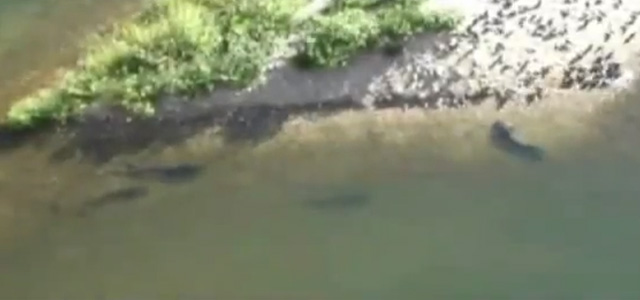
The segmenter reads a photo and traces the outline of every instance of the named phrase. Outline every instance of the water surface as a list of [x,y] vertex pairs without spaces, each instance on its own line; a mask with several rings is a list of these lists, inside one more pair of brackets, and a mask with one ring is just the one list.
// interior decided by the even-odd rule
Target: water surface
[[27,95],[36,88],[45,86],[55,79],[58,68],[71,66],[75,61],[86,37],[100,28],[126,16],[135,11],[143,1],[139,0],[111,0],[107,1],[93,0],[78,0],[68,1],[46,0],[3,0],[0,4],[0,61],[2,65],[0,72],[0,111],[5,111],[9,105],[11,101]]
[[[544,299],[640,299],[640,204],[638,200],[640,171],[640,120],[635,96],[601,110],[594,99],[575,97],[560,98],[530,110],[508,109],[499,113],[483,108],[428,113],[420,110],[347,113],[315,121],[291,120],[275,138],[256,145],[220,145],[216,134],[203,134],[181,145],[164,149],[153,149],[97,168],[78,157],[64,162],[51,162],[52,143],[32,143],[0,156],[0,299],[186,299]],[[31,70],[43,75],[76,54],[66,50],[80,29],[122,8],[125,1],[18,1],[0,2],[0,59],[5,67],[0,72],[0,100],[24,87],[33,87],[33,81],[19,81]],[[107,170],[121,165],[119,161],[149,164],[194,163],[207,168],[189,181],[170,184],[116,176]],[[491,146],[487,131],[497,117],[512,122],[530,143],[545,148],[546,157],[540,162],[524,162]],[[110,192],[132,186],[143,186],[135,198],[92,206],[90,213],[78,215],[78,209]]]
[[[430,113],[416,112],[350,113],[312,123],[302,120],[288,124],[278,136],[257,146],[237,146],[224,156],[212,135],[203,135],[181,146],[128,158],[142,161],[195,162],[208,166],[203,175],[184,185],[151,184],[149,197],[105,207],[88,216],[78,217],[71,213],[73,205],[111,188],[129,184],[128,179],[115,178],[77,161],[44,168],[39,160],[39,174],[24,182],[23,187],[56,175],[57,181],[39,189],[1,190],[2,197],[41,198],[43,204],[55,196],[69,204],[58,216],[45,218],[33,230],[16,236],[1,255],[0,298],[89,298],[120,299],[128,297],[170,299],[190,297],[232,299],[631,299],[640,297],[640,245],[639,156],[640,137],[633,133],[640,129],[636,103],[611,106],[597,118],[545,109],[484,114],[472,111]],[[531,142],[545,147],[549,155],[540,163],[522,162],[490,146],[487,128],[497,116],[511,120]],[[18,176],[29,174],[25,166],[14,169]],[[13,225],[26,223],[15,217]]]

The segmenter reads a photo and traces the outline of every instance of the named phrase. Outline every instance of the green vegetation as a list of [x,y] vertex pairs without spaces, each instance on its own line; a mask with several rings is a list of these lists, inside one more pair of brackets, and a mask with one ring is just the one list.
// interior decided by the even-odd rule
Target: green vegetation
[[306,4],[307,0],[158,0],[129,22],[120,26],[107,35],[93,38],[84,57],[74,70],[69,71],[58,85],[16,103],[8,113],[8,125],[15,127],[30,127],[48,121],[63,122],[96,101],[111,101],[140,114],[153,114],[154,100],[163,94],[189,94],[197,91],[210,90],[221,84],[240,87],[249,85],[262,74],[266,65],[286,44],[286,39],[294,33],[305,37],[298,56],[310,66],[332,67],[344,64],[359,50],[421,31],[449,29],[457,22],[453,17],[422,13],[418,10],[419,0],[399,0],[373,9],[370,0],[339,0],[325,15],[316,16],[297,24],[291,21],[294,13]]
[[385,1],[387,5],[374,6],[375,2],[366,0],[343,0],[333,7],[329,14],[321,15],[311,18],[308,23],[309,28],[303,48],[299,55],[300,60],[305,66],[326,67],[333,67],[345,65],[350,57],[363,48],[380,46],[386,43],[420,32],[445,30],[454,28],[458,20],[455,16],[432,13],[424,13],[419,8],[422,0],[407,0]]

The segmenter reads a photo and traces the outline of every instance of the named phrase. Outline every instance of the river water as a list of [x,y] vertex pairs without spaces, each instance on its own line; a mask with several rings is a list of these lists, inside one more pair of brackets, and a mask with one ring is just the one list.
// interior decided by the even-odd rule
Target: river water
[[[136,182],[105,173],[111,165],[97,167],[78,158],[62,162],[51,162],[52,144],[33,143],[0,155],[0,299],[640,299],[640,204],[638,200],[640,171],[640,107],[633,94],[609,103],[588,95],[565,97],[560,95],[526,111],[513,106],[498,113],[487,107],[451,111],[391,110],[375,112],[349,112],[318,120],[297,119],[290,121],[276,137],[256,145],[221,145],[215,131],[203,133],[181,145],[148,151],[119,160],[142,162],[194,162],[207,166],[205,173],[184,185]],[[523,162],[490,146],[486,130],[497,117],[513,122],[528,141],[546,148],[547,158],[540,163]],[[134,202],[113,204],[80,217],[73,212],[81,203],[108,190],[129,185],[148,185],[151,194]],[[59,212],[51,213],[55,202]]]
[[[79,161],[45,164],[46,145],[17,151],[2,160],[2,170],[14,173],[3,178],[5,185],[0,194],[5,202],[18,199],[25,209],[13,206],[13,232],[0,256],[0,299],[114,299],[141,298],[166,299],[637,299],[640,295],[640,235],[639,168],[638,105],[630,99],[600,106],[595,99],[557,99],[527,111],[513,108],[498,113],[483,108],[433,112],[415,110],[348,113],[316,121],[293,120],[274,138],[255,146],[220,146],[214,132],[205,133],[181,145],[126,158],[130,160],[161,162],[198,162],[207,166],[207,172],[190,183],[170,185],[149,183],[152,193],[136,202],[116,204],[80,218],[72,213],[72,204],[55,216],[46,217],[46,201],[78,202],[114,187],[132,184]],[[546,148],[547,160],[535,163],[521,161],[491,147],[487,141],[487,126],[498,117],[512,121],[528,140]]]
[[53,0],[5,0],[0,2],[0,61],[2,65],[0,72],[0,110],[4,111],[12,100],[26,95],[36,87],[42,87],[55,78],[58,74],[57,70],[62,67],[66,67],[74,63],[79,47],[83,41],[79,38],[87,35],[97,30],[103,25],[128,15],[140,6],[141,0],[111,0],[107,1],[89,0],[58,1]]

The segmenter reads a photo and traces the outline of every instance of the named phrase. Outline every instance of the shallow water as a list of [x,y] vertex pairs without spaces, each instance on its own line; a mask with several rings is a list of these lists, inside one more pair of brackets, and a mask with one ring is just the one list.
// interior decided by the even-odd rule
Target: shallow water
[[[22,156],[22,169],[3,158],[3,171],[12,166],[15,174],[2,180],[12,190],[1,189],[1,199],[22,198],[24,209],[14,208],[13,228],[30,227],[6,240],[0,259],[0,298],[24,299],[47,298],[121,298],[316,299],[626,299],[640,298],[640,247],[639,156],[636,150],[640,146],[638,104],[628,100],[585,115],[583,107],[573,112],[563,109],[577,104],[566,102],[525,112],[515,109],[499,113],[479,109],[454,112],[388,111],[373,113],[348,113],[315,122],[291,121],[278,136],[257,146],[238,146],[223,155],[214,134],[204,134],[183,145],[129,159],[149,161],[204,163],[208,168],[202,176],[184,185],[149,184],[150,196],[131,203],[118,203],[81,218],[73,214],[73,205],[107,190],[132,183],[78,162],[45,166],[45,149],[22,150],[12,154],[11,162]],[[487,136],[490,123],[497,117],[511,120],[529,141],[546,148],[548,156],[540,163],[523,162],[491,147]],[[57,200],[68,204],[58,216],[47,217],[46,203]]]
[[0,4],[0,61],[2,65],[0,72],[0,111],[5,111],[11,102],[18,98],[25,96],[36,87],[41,87],[53,80],[59,68],[69,66],[76,60],[79,47],[84,40],[85,36],[97,30],[102,26],[131,13],[139,6],[142,0],[112,0],[108,1],[90,0],[59,1],[54,0],[3,0]]
[[[290,121],[276,137],[257,145],[221,146],[215,132],[203,134],[175,147],[151,150],[121,160],[144,163],[194,163],[206,166],[204,173],[187,183],[163,184],[115,176],[107,170],[121,166],[119,160],[99,168],[76,158],[62,163],[51,161],[52,145],[36,143],[0,155],[0,299],[181,299],[186,298],[223,299],[640,299],[640,231],[640,204],[638,200],[640,171],[640,108],[634,96],[614,104],[602,104],[597,98],[561,96],[529,111],[510,107],[499,113],[487,108],[435,112],[390,110],[375,112],[349,112],[312,122],[302,119]],[[21,24],[19,14],[64,19],[86,5],[98,14],[110,11],[97,8],[121,2],[88,1],[54,7],[51,0],[0,2],[0,44],[14,46],[0,48],[0,59],[9,54],[11,63],[0,74],[0,87],[28,69],[42,70],[38,62],[27,63],[36,52],[23,51],[33,45],[33,51],[51,52],[41,44],[31,44],[45,36],[55,36],[53,46],[67,43],[52,31],[41,31],[49,22]],[[512,122],[528,142],[545,148],[546,157],[540,162],[526,162],[495,149],[489,142],[488,128],[497,117]],[[78,214],[80,208],[119,188],[142,186],[141,198],[98,205],[86,214]],[[78,26],[70,20],[59,32]],[[87,7],[87,23],[95,17]],[[2,30],[11,22],[16,30]]]

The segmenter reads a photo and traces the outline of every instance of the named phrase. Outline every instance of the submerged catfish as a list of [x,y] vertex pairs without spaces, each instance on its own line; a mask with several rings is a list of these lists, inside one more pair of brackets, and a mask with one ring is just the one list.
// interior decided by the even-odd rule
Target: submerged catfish
[[180,163],[182,164],[160,165],[141,166],[130,164],[126,164],[124,170],[117,171],[114,173],[136,179],[154,180],[166,183],[182,183],[193,179],[202,173],[204,167],[200,165],[188,163]]
[[545,153],[543,149],[537,146],[528,144],[522,141],[516,137],[514,130],[512,126],[502,121],[497,121],[492,124],[490,131],[490,136],[492,144],[499,149],[526,161],[534,162],[541,161],[544,157]]
[[110,191],[87,202],[79,209],[78,215],[83,216],[89,212],[109,205],[121,203],[126,203],[131,202],[143,197],[147,196],[149,192],[148,188],[144,186],[130,186]]

